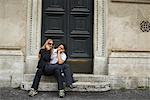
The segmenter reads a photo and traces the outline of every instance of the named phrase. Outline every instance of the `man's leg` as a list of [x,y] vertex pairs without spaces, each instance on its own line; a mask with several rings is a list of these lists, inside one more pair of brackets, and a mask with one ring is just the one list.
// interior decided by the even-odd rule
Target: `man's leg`
[[73,73],[70,68],[68,64],[64,64],[62,65],[64,69],[63,69],[65,81],[66,81],[66,85],[69,85],[67,86],[72,85],[73,81]]
[[58,90],[60,90],[64,89],[63,82],[63,78],[61,74],[61,70],[60,69],[56,69],[54,74],[57,80],[58,86]]
[[62,98],[66,95],[65,94],[63,82],[63,76],[61,75],[61,71],[58,67],[56,70],[55,68],[55,73],[54,74],[57,80],[59,93],[59,97]]
[[59,67],[58,64],[47,64],[45,67],[45,69],[44,74],[49,75],[54,75],[56,78],[58,84],[59,96],[60,97],[64,97],[65,96],[63,82],[63,77],[61,75],[61,70],[57,67]]
[[58,85],[58,89],[60,90],[63,89],[63,77],[61,75],[61,70],[57,67],[60,65],[56,64],[52,65],[53,64],[47,64],[45,67],[44,74],[49,75],[47,76],[52,75],[54,75],[56,77]]
[[74,83],[78,80],[74,80],[73,75],[73,74],[72,70],[71,70],[69,65],[67,64],[63,64],[63,65],[62,69],[63,68],[65,83],[66,81],[66,86],[70,88],[71,89],[76,88],[76,86],[73,86],[72,82],[73,83]]

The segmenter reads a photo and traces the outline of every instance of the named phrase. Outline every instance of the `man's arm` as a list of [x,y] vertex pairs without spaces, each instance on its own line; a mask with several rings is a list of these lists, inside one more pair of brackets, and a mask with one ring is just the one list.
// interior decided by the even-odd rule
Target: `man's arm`
[[58,64],[63,64],[65,62],[62,58],[61,55],[61,51],[58,51]]

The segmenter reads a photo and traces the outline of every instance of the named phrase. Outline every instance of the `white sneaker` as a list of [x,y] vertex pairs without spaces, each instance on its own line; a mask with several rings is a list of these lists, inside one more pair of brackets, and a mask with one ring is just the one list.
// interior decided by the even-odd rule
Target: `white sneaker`
[[65,96],[65,91],[63,90],[59,90],[59,97],[62,98]]
[[30,91],[29,91],[28,95],[32,97],[33,96],[37,95],[39,93],[33,88],[32,87]]

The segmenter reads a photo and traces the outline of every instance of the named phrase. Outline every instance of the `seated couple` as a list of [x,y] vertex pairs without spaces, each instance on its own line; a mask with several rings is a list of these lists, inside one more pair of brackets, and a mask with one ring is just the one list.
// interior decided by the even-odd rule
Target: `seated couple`
[[34,78],[33,83],[31,87],[31,90],[30,90],[28,95],[31,96],[33,96],[37,94],[39,92],[37,92],[40,80],[42,75],[47,75],[45,76],[53,75],[55,76],[57,80],[59,93],[59,97],[63,97],[65,96],[64,85],[64,81],[66,85],[66,87],[68,87],[72,89],[75,87],[71,84],[75,82],[75,80],[73,78],[73,73],[70,69],[68,64],[65,63],[67,58],[67,56],[65,52],[66,48],[67,47],[63,44],[61,44],[57,47],[59,48],[54,49],[53,42],[53,40],[52,39],[48,39],[42,47],[39,52],[39,59],[37,67],[37,70]]

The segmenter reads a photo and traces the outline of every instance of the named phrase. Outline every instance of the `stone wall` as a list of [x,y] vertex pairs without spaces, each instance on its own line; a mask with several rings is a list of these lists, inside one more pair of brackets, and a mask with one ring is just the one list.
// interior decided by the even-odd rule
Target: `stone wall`
[[136,76],[150,76],[150,64],[149,60],[150,50],[150,44],[149,46],[150,40],[150,31],[149,26],[150,18],[149,13],[150,15],[150,4],[149,0],[109,0],[109,9],[108,14],[109,12],[108,27],[108,31],[109,48],[108,46],[109,52],[109,65],[108,63],[109,69],[109,75]]
[[1,40],[0,44],[0,48],[12,48],[10,47],[15,48],[15,47],[24,48],[25,46],[25,40],[26,24],[26,6],[27,0],[0,0],[0,28],[1,26],[0,32],[1,36],[0,34],[0,40]]
[[25,46],[26,34],[26,28],[27,17],[26,13],[27,7],[27,0],[0,0],[0,40],[1,40],[0,45],[0,82],[1,82],[0,86],[7,86],[18,87],[20,84],[23,78],[24,64]]
[[[117,2],[111,2],[110,0],[109,5],[109,27],[108,32],[109,30],[110,44],[109,49],[113,50],[124,51],[150,51],[150,45],[147,43],[150,43],[150,31],[146,32],[143,32],[141,29],[141,23],[144,21],[150,21],[150,15],[149,17],[150,11],[150,4],[136,3],[137,2],[133,3]],[[127,0],[130,1],[134,1],[132,0]],[[119,0],[116,0],[116,1],[120,1]],[[121,1],[123,1],[124,0],[120,0]]]

